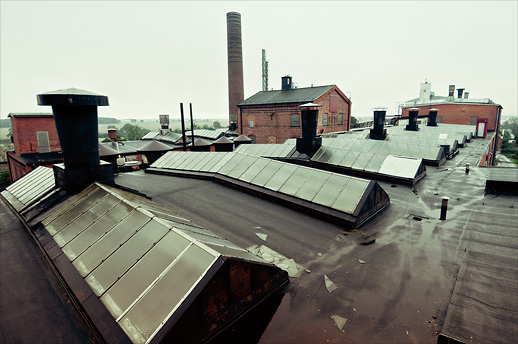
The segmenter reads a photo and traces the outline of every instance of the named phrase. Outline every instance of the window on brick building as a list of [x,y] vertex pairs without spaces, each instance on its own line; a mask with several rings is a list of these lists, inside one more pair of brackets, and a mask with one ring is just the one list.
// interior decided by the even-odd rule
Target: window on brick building
[[292,114],[291,117],[291,121],[290,126],[293,127],[300,127],[300,115],[298,114]]
[[343,113],[339,113],[338,116],[338,123],[336,124],[340,125],[343,125]]
[[438,123],[442,123],[442,118],[443,120],[442,116],[437,116],[436,119],[437,124]]
[[249,123],[249,127],[253,128],[254,126],[254,121],[250,121]]
[[323,126],[327,126],[328,124],[328,114],[323,114]]

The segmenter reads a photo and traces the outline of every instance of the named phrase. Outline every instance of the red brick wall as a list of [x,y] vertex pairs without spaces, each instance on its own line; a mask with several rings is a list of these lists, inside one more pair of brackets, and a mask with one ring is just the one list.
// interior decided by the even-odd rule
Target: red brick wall
[[61,151],[58,135],[53,117],[11,117],[11,121],[13,134],[14,148],[16,154],[19,155],[21,154],[38,152],[38,144],[36,132],[41,131],[47,131],[49,135],[49,140],[51,148],[51,151]]
[[[498,105],[486,105],[464,104],[437,104],[430,106],[415,106],[420,109],[419,115],[428,115],[428,108],[435,108],[439,110],[437,114],[438,117],[442,117],[442,123],[469,125],[472,117],[476,116],[480,119],[484,118],[488,119],[488,126],[487,130],[491,131],[495,131],[500,120],[500,111],[501,107]],[[408,117],[408,108],[403,108],[402,117]]]
[[495,133],[492,138],[490,142],[487,146],[485,151],[480,161],[478,166],[493,166],[495,157],[494,154],[495,150],[495,146],[497,143],[498,139],[498,135],[499,134]]
[[[255,142],[260,144],[269,143],[283,143],[286,139],[302,137],[302,126],[294,127],[291,126],[291,115],[296,114],[300,116],[301,111],[299,107],[302,103],[295,104],[280,104],[249,106],[242,106],[240,110],[239,122],[238,124],[240,132],[251,138],[255,138]],[[333,88],[319,99],[314,102],[323,106],[319,110],[319,116],[317,128],[317,132],[325,132],[346,131],[350,129],[350,117],[351,106],[343,97],[337,89]],[[331,93],[338,96],[338,112],[330,113],[329,108],[330,97]],[[323,126],[323,115],[328,113],[328,126]],[[343,113],[343,124],[338,125],[338,114]],[[253,127],[250,126],[250,121],[253,121]]]

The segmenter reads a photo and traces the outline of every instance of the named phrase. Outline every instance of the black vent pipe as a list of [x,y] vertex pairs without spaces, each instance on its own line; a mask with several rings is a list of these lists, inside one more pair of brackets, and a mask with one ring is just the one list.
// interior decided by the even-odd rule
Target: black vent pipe
[[411,131],[418,131],[419,129],[418,124],[417,126],[417,121],[419,109],[417,108],[412,108],[410,109],[409,110],[409,124],[406,126],[406,130]]
[[429,109],[428,121],[427,126],[437,126],[437,115],[438,109]]
[[370,130],[370,139],[381,140],[385,140],[386,136],[386,129],[384,129],[386,110],[374,110],[374,125],[373,129]]
[[51,105],[64,159],[64,167],[55,166],[55,172],[58,186],[74,192],[78,191],[95,180],[107,181],[114,180],[110,165],[107,169],[101,165],[99,154],[97,106],[105,106],[109,105],[107,96],[100,95],[75,88],[70,88],[37,95],[38,105]]
[[296,148],[299,153],[303,153],[308,155],[308,156],[312,157],[320,147],[322,142],[322,138],[317,138],[317,125],[318,121],[319,109],[318,109],[321,105],[312,103],[308,103],[300,106],[301,110],[302,134],[302,138],[297,138],[296,143]]

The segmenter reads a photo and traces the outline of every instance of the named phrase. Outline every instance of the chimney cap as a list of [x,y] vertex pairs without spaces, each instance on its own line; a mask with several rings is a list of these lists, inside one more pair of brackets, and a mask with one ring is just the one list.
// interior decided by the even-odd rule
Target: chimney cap
[[303,108],[312,107],[322,107],[322,105],[314,103],[310,103],[312,102],[308,103],[298,106]]
[[37,99],[38,105],[65,106],[109,106],[108,97],[90,92],[85,90],[74,88],[70,88],[68,89],[64,89],[38,94]]
[[436,108],[432,108],[428,110],[430,111],[428,112],[433,111],[438,111],[440,110]]
[[419,111],[420,109],[415,107],[414,108],[410,108],[409,111]]

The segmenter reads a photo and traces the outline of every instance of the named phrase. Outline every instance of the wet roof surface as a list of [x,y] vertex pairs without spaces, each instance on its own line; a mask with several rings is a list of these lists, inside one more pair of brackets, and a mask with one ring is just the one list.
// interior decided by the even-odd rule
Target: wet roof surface
[[[518,197],[495,194],[485,195],[484,184],[493,169],[473,167],[468,175],[463,168],[467,162],[475,167],[490,139],[477,139],[460,152],[456,158],[437,168],[428,168],[428,176],[414,188],[380,183],[391,199],[391,205],[380,214],[357,230],[347,232],[341,227],[227,187],[208,181],[147,174],[141,172],[121,174],[115,179],[118,184],[132,188],[151,196],[155,202],[175,211],[180,216],[192,219],[201,226],[241,247],[255,247],[265,245],[302,266],[306,270],[292,279],[276,312],[261,338],[260,343],[307,343],[322,342],[353,343],[437,343],[437,330],[444,336],[470,343],[488,342],[512,343],[518,335],[518,236],[516,226],[518,222]],[[7,302],[2,292],[2,334],[23,332],[4,310],[15,310],[17,305]],[[438,221],[442,195],[450,198],[446,221]],[[73,329],[73,324],[63,321],[62,331]],[[2,278],[2,289],[16,281]],[[38,312],[33,302],[28,302],[27,308]],[[41,338],[31,330],[28,338]],[[21,298],[30,298],[31,292]],[[50,310],[58,306],[49,304]],[[71,317],[71,310],[64,317]]]
[[[512,342],[518,334],[518,298],[517,288],[518,242],[516,229],[518,197],[485,194],[484,184],[492,169],[474,167],[469,174],[465,174],[464,166],[468,162],[475,166],[489,140],[476,139],[454,159],[437,168],[428,168],[428,176],[414,188],[380,183],[391,199],[391,205],[379,215],[355,231],[345,231],[340,227],[257,198],[207,181],[145,174],[141,172],[120,175],[115,179],[118,184],[135,187],[167,207],[173,207],[183,216],[196,219],[197,223],[243,247],[265,244],[309,270],[293,279],[277,311],[262,337],[260,343],[343,342],[360,342],[369,343],[402,342],[437,343],[437,333],[471,342]],[[450,196],[447,220],[439,221],[441,196]],[[267,234],[266,243],[257,233]],[[344,325],[341,332],[335,322]]]

